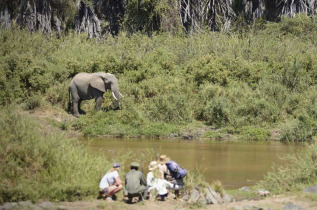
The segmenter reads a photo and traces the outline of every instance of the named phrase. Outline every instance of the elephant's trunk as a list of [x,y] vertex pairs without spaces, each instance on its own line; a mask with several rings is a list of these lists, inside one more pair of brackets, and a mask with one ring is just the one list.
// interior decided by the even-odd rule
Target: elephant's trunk
[[112,94],[115,99],[115,104],[114,102],[115,108],[114,106],[115,111],[117,109],[119,109],[119,102],[120,94],[118,86],[112,86],[111,88]]

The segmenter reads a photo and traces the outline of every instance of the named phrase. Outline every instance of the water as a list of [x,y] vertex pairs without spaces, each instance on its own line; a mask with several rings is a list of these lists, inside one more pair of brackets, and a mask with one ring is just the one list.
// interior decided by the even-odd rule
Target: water
[[185,168],[191,170],[198,165],[203,173],[207,182],[211,183],[215,180],[220,180],[226,189],[236,189],[245,186],[249,186],[253,185],[264,177],[265,173],[269,171],[274,164],[280,165],[284,162],[279,158],[296,152],[304,146],[296,144],[284,144],[277,142],[263,143],[241,142],[243,143],[225,142],[217,142],[205,143],[193,141],[175,140],[127,139],[91,138],[88,139],[81,139],[81,142],[88,143],[93,151],[106,154],[109,159],[117,154],[123,154],[132,151],[139,155],[139,162],[141,163],[142,151],[146,156],[146,160],[145,168],[147,168],[150,159],[154,159],[153,146],[155,141],[155,146],[158,154],[165,154]]

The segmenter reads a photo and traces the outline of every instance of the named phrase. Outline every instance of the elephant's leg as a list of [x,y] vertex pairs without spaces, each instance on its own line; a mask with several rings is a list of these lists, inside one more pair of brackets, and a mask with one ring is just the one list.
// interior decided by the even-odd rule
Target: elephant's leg
[[84,100],[80,99],[79,98],[78,104],[79,114],[85,114],[87,113],[83,110],[82,110],[80,106],[81,106],[81,102]]
[[78,108],[79,102],[78,104],[79,100],[80,99],[75,98],[74,97],[72,101],[73,103],[73,114],[75,117],[79,117],[79,113]]
[[96,96],[96,109],[99,110],[101,109],[102,102],[103,100],[102,96],[98,96],[97,98]]

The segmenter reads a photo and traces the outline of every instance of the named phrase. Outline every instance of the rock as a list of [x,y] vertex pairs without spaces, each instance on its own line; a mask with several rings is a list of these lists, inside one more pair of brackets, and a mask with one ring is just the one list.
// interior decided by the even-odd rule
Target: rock
[[291,203],[287,203],[283,208],[283,210],[302,210],[303,208],[295,204]]
[[218,203],[224,203],[223,199],[221,198],[220,194],[212,190],[211,191],[212,196],[216,199]]
[[264,208],[256,206],[244,206],[243,209],[246,210],[263,210]]
[[205,199],[206,197],[206,203],[209,204],[218,204],[218,202],[216,198],[214,198],[211,192],[212,191],[209,187],[207,188],[206,189],[206,194]]
[[68,209],[64,206],[59,206],[58,205],[57,210],[66,210]]
[[226,193],[223,197],[223,199],[224,203],[228,203],[232,202],[232,201],[231,197],[227,194]]
[[317,194],[317,185],[313,186],[312,186],[305,189],[302,191],[305,192]]
[[270,192],[264,189],[259,189],[258,191],[257,189],[257,194],[263,197],[265,197],[269,195],[270,193]]
[[183,139],[187,140],[191,140],[195,138],[194,137],[193,135],[183,135],[183,137],[182,135]]
[[243,191],[250,192],[249,187],[245,186],[243,188],[242,186],[239,190],[239,191]]
[[21,207],[25,207],[26,209],[34,206],[31,201],[20,201],[22,202],[18,202],[18,205]]
[[50,202],[41,202],[38,206],[44,209],[51,209],[55,206]]
[[203,205],[207,205],[207,201],[205,197],[204,196],[200,196],[199,200],[197,201]]
[[0,206],[0,210],[8,210],[14,208],[16,208],[17,204],[16,202],[12,202],[10,203],[8,202],[6,203],[2,206]]
[[199,200],[200,196],[200,192],[198,190],[194,189],[191,191],[190,197],[188,202],[192,203],[193,202],[197,202]]
[[182,199],[185,201],[187,201],[191,198],[190,197],[188,194],[184,194],[186,195],[183,195]]

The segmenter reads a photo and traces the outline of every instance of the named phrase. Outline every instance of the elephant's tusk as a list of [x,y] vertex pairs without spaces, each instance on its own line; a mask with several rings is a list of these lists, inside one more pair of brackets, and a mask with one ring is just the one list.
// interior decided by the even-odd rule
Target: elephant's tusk
[[117,100],[118,100],[115,95],[113,91],[112,94],[116,101]]
[[119,93],[121,97],[124,97],[120,92]]

